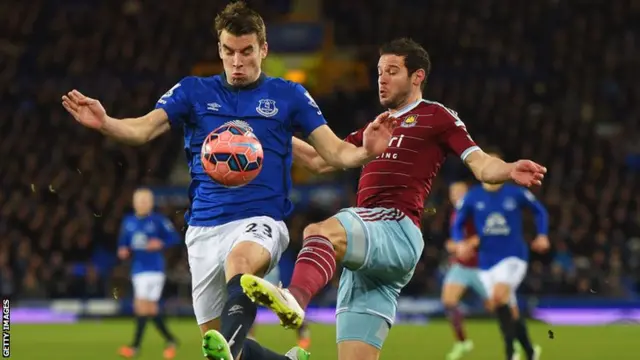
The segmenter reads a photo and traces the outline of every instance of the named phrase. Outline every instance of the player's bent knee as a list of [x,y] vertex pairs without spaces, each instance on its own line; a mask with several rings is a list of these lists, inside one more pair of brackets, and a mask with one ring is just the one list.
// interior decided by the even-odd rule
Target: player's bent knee
[[506,284],[498,284],[493,288],[492,301],[497,305],[503,305],[509,303],[511,298],[511,291],[510,287]]
[[238,274],[251,274],[263,276],[267,270],[271,262],[271,252],[258,243],[251,241],[244,241],[236,244],[227,257],[225,264],[225,273],[227,281]]
[[445,284],[441,297],[441,301],[445,307],[453,307],[457,306],[464,290],[464,287],[458,284],[448,283],[450,284]]
[[313,223],[304,228],[303,235],[305,239],[312,236],[320,236],[329,240],[332,244],[339,258],[342,258],[339,255],[346,253],[347,241],[346,231],[340,221],[333,217],[318,223]]
[[211,320],[199,325],[200,330],[202,335],[204,335],[207,331],[211,330],[215,330],[219,331],[220,329],[220,320],[221,319],[218,318]]

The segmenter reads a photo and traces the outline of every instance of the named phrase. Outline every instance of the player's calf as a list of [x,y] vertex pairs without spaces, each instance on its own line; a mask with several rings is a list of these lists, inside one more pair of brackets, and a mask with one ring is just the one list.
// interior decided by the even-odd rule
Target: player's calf
[[343,258],[347,250],[346,232],[339,221],[334,217],[319,223],[311,224],[305,228],[303,246],[298,255],[289,289],[302,308],[306,308],[313,296],[326,286],[333,277],[336,270],[337,262]]
[[271,253],[261,245],[253,241],[244,241],[236,244],[227,257],[225,264],[225,274],[227,281],[227,299],[221,317],[221,334],[227,339],[231,353],[234,359],[238,357],[242,350],[246,338],[254,323],[257,312],[257,306],[245,294],[241,285],[242,274],[252,274],[263,275],[268,268],[271,261]]

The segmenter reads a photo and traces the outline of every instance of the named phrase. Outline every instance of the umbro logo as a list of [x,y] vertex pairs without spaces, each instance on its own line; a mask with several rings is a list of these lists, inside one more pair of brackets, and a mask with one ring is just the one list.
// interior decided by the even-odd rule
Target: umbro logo
[[239,305],[234,305],[229,309],[228,314],[228,315],[232,316],[231,315],[239,314],[243,313],[243,307]]
[[214,111],[218,111],[220,109],[221,105],[217,103],[213,102],[215,103],[207,103],[207,110]]

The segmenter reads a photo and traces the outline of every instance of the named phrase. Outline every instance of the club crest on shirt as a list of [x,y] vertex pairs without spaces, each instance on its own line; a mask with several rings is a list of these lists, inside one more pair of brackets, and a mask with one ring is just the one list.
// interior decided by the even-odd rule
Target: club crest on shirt
[[276,107],[276,103],[274,100],[268,99],[260,99],[256,111],[261,115],[267,117],[272,117],[276,115],[279,111],[280,110]]
[[415,126],[417,123],[417,116],[415,115],[410,115],[404,119],[400,125],[402,127],[408,128],[411,127]]

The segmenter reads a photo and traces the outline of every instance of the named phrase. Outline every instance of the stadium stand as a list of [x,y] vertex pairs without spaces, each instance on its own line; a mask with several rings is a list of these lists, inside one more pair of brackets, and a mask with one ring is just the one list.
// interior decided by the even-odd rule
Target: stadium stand
[[[532,2],[440,0],[426,2],[366,0],[327,0],[324,17],[334,25],[336,46],[357,50],[359,58],[371,65],[371,84],[375,84],[376,43],[407,34],[426,46],[432,57],[433,66],[426,97],[456,109],[480,144],[497,144],[510,160],[525,156],[547,165],[550,171],[545,186],[536,193],[551,210],[553,253],[534,258],[523,291],[532,294],[594,294],[610,297],[627,297],[639,290],[640,258],[640,193],[638,188],[640,117],[637,62],[640,46],[637,3],[618,0],[585,2],[578,7],[560,1]],[[113,116],[142,114],[198,61],[213,57],[214,39],[210,32],[212,18],[220,1],[57,1],[25,0],[12,5],[0,4],[0,286],[0,292],[26,298],[105,297],[128,274],[107,255],[114,252],[119,224],[135,186],[165,184],[175,161],[182,161],[180,136],[165,136],[142,148],[123,147],[77,125],[59,104],[59,95],[75,87],[100,100]],[[442,173],[428,203],[436,212],[425,214],[424,231],[427,246],[413,280],[403,293],[410,295],[437,293],[450,207],[446,203],[446,182],[469,175],[454,158]],[[343,88],[317,100],[332,126],[343,135],[366,122],[380,110],[374,89],[356,92]],[[168,293],[188,295],[189,277],[184,252],[172,253]],[[301,239],[302,225],[336,209],[297,211],[291,222],[292,239]],[[286,11],[287,1],[275,8],[264,2],[250,2],[268,18],[277,19]],[[181,229],[183,209],[163,208]]]

